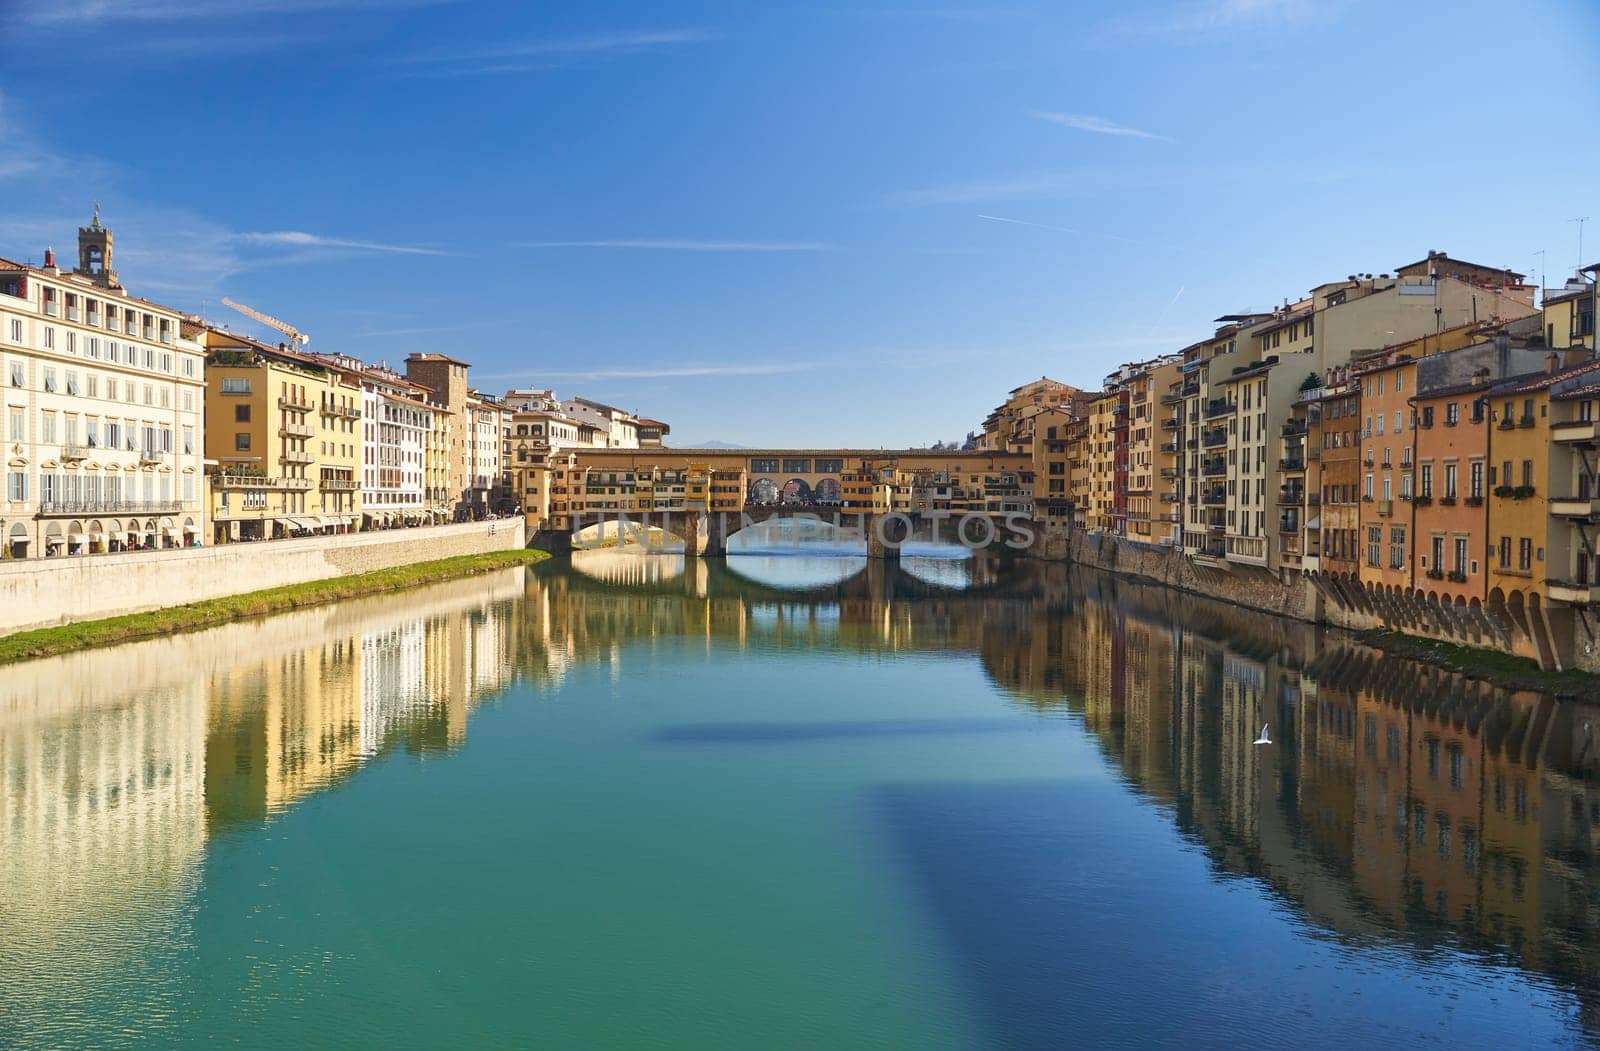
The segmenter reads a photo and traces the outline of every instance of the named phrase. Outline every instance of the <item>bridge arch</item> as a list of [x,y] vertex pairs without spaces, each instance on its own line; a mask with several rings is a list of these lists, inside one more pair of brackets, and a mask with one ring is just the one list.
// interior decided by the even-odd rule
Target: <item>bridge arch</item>
[[836,505],[842,503],[842,493],[839,481],[833,478],[822,478],[817,484],[813,492],[815,501],[819,504],[828,505]]

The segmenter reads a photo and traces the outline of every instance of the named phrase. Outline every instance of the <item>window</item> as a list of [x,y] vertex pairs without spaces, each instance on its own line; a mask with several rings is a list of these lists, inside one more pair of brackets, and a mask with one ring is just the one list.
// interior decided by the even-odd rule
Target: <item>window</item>
[[1499,541],[1498,550],[1498,560],[1502,569],[1509,569],[1511,560],[1511,538],[1508,536],[1502,536]]
[[16,502],[28,501],[29,497],[29,476],[26,472],[13,471],[8,474],[8,484],[7,491],[9,500]]
[[44,377],[43,390],[48,393],[54,393],[57,389],[55,369],[46,366],[43,371]]
[[1455,573],[1465,576],[1467,572],[1468,556],[1468,538],[1458,537],[1454,541],[1454,562],[1453,569]]
[[1393,526],[1390,530],[1390,554],[1389,569],[1405,569],[1406,558],[1405,551],[1405,526]]
[[1424,428],[1432,428],[1434,421],[1434,410],[1432,406],[1425,406],[1422,411],[1422,419],[1421,426]]
[[1522,486],[1532,488],[1534,480],[1532,460],[1522,460]]
[[250,394],[252,389],[250,379],[246,377],[237,378],[222,378],[222,394],[242,395]]
[[235,434],[235,447],[236,451],[250,451],[251,447],[251,435],[247,432],[239,432]]
[[1445,464],[1445,488],[1444,497],[1454,499],[1457,495],[1457,478],[1458,470],[1457,465],[1453,463]]
[[1382,543],[1382,526],[1373,525],[1368,527],[1367,548],[1367,565],[1374,567],[1380,566],[1380,551]]
[[1526,572],[1531,571],[1532,565],[1533,549],[1532,540],[1528,538],[1520,538],[1519,542],[1518,565],[1519,570]]
[[1480,460],[1475,460],[1470,463],[1469,470],[1469,493],[1472,498],[1481,499],[1483,495],[1484,481],[1484,463]]
[[1446,424],[1449,426],[1455,426],[1459,421],[1459,403],[1455,402],[1449,402],[1446,407]]
[[21,363],[12,363],[10,369],[10,378],[11,386],[15,388],[21,388],[25,386],[25,366]]
[[12,319],[10,327],[10,337],[12,342],[21,343],[23,339],[23,328],[21,319]]
[[20,408],[11,408],[8,415],[8,440],[12,442],[21,442],[25,440],[25,423],[24,410]]

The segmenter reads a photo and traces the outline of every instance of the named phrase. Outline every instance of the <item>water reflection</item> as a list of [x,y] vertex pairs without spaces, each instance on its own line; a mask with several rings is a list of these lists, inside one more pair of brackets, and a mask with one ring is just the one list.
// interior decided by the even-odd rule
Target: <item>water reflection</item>
[[[473,710],[514,683],[554,688],[582,665],[617,665],[635,645],[691,638],[738,650],[952,655],[974,659],[1019,707],[1079,722],[1126,782],[1203,850],[1215,875],[1249,877],[1270,888],[1301,922],[1349,943],[1428,953],[1445,947],[1548,976],[1578,996],[1586,1031],[1600,1034],[1597,842],[1597,711],[1586,705],[1496,690],[1223,605],[1059,567],[981,559],[947,563],[780,562],[753,573],[747,556],[725,562],[594,551],[531,573],[514,572],[10,668],[0,680],[0,980],[10,1006],[33,1003],[64,1027],[109,999],[159,1017],[184,993],[121,974],[120,961],[182,951],[209,842],[248,832],[388,754],[448,755],[466,740]],[[804,745],[821,751],[865,739],[934,739],[1015,731],[998,710],[993,718],[695,724],[665,733],[662,743],[705,748]],[[957,806],[898,790],[884,805],[895,813]],[[976,857],[991,832],[979,806],[970,831]],[[1276,747],[1249,745],[1262,722],[1273,723]]]

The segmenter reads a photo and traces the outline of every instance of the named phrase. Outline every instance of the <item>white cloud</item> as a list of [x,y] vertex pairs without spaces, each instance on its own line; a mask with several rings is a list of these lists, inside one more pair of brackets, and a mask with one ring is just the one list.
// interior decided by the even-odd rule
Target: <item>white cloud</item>
[[970,203],[1001,198],[1037,196],[1060,192],[1071,183],[1070,177],[1061,173],[1042,173],[947,184],[890,194],[890,200],[895,203],[911,205],[928,205]]
[[[540,370],[538,376],[543,379],[584,380],[687,378],[731,376],[766,376],[808,371],[819,367],[823,363],[811,361],[780,362],[782,363],[630,368],[622,367],[577,371],[555,372]],[[532,373],[525,371],[514,373],[492,373],[477,378],[484,379],[528,381]]]
[[677,239],[617,239],[604,240],[545,241],[520,243],[511,247],[537,249],[619,249],[727,253],[779,253],[828,251],[831,246],[817,242],[766,242]]
[[1036,111],[1033,115],[1039,119],[1081,131],[1112,136],[1137,138],[1146,140],[1170,142],[1168,137],[1139,129],[1117,124],[1103,118],[1087,115],[1042,111]]
[[706,42],[712,37],[708,31],[696,27],[660,30],[620,31],[561,38],[535,39],[460,50],[442,50],[415,54],[399,60],[404,63],[426,67],[420,75],[468,75],[524,72],[556,68],[583,57],[639,53]]
[[25,25],[43,28],[83,27],[124,22],[143,22],[147,23],[229,19],[242,17],[394,9],[455,3],[460,0],[54,0],[48,3],[31,3],[14,15]]
[[1344,4],[1344,0],[1188,0],[1163,9],[1118,17],[1109,22],[1109,28],[1123,33],[1144,34],[1190,34],[1281,25],[1295,25],[1334,18]]
[[233,235],[234,239],[242,243],[254,245],[305,248],[324,248],[347,249],[385,253],[435,256],[449,254],[440,250],[418,246],[391,244],[336,238],[299,231],[275,231],[271,232],[243,232]]

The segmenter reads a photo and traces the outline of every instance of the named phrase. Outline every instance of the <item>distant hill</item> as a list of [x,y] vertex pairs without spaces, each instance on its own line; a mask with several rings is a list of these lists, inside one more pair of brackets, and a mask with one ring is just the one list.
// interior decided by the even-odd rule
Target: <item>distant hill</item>
[[673,442],[671,447],[682,449],[710,449],[739,450],[751,448],[744,445],[717,440],[709,440],[704,442],[684,443]]

